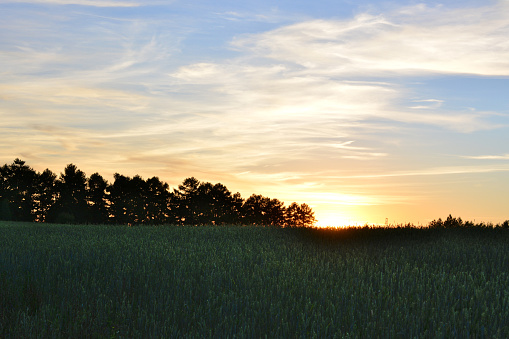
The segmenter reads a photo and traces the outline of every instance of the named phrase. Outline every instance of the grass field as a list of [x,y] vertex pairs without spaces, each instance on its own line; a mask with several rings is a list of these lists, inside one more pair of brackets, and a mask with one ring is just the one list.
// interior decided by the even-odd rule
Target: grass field
[[217,338],[238,337],[302,338],[317,337],[360,338],[509,338],[509,231],[504,229],[402,229],[329,231],[248,227],[138,227],[32,224],[1,222],[0,230],[0,338],[32,338],[213,337]]

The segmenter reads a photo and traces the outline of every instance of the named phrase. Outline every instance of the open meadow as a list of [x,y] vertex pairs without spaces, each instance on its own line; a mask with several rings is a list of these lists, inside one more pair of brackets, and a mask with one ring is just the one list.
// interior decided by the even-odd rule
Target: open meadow
[[0,338],[48,338],[205,337],[224,338],[233,337],[308,338],[312,337],[365,338],[509,338],[509,230],[498,228],[432,229],[351,229],[342,231],[240,226],[143,226],[139,227],[47,224],[0,222]]

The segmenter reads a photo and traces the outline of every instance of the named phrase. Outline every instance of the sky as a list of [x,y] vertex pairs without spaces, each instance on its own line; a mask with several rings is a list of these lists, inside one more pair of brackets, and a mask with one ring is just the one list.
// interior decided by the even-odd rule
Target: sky
[[359,0],[291,1],[35,0],[0,0],[0,162],[9,164],[18,157],[40,172],[48,168],[59,174],[71,162],[88,175],[98,172],[111,182],[114,173],[147,178],[157,176],[175,188],[187,177],[224,185],[246,198],[254,192],[289,203],[294,202],[310,204],[320,225],[348,225],[413,223],[417,225],[452,214],[465,220],[499,223],[509,217],[509,1],[471,0],[418,1],[410,0],[378,1]]

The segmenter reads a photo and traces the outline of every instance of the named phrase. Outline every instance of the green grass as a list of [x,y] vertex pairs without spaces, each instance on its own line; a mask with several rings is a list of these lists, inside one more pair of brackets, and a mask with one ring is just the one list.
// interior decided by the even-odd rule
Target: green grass
[[504,229],[400,230],[353,230],[340,232],[250,227],[139,227],[59,225],[1,222],[0,230],[0,338],[151,337],[263,337],[428,338],[509,338],[509,231]]

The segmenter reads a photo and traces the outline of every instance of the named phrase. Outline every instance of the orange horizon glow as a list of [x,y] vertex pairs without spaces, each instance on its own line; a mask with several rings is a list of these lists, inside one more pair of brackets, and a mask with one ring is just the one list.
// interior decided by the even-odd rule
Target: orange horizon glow
[[326,214],[322,217],[321,217],[315,213],[315,217],[317,220],[315,226],[324,228],[328,227],[337,228],[344,228],[352,226],[364,226],[367,222],[362,222],[355,220],[350,219],[335,215],[330,214]]

